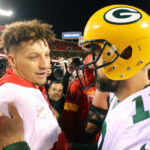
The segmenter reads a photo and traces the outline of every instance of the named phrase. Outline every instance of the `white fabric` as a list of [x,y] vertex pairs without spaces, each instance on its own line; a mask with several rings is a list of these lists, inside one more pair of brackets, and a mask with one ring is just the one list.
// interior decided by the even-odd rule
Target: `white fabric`
[[[146,150],[150,150],[150,87],[147,87],[147,88],[140,91],[128,97],[119,103],[115,106],[114,105],[116,100],[115,96],[113,99],[110,105],[110,107],[107,115],[105,120],[106,126],[106,133],[104,137],[102,149],[103,150],[145,150],[140,148],[144,147],[145,149]],[[146,119],[140,121],[135,123],[133,121],[133,116],[137,115],[137,106],[138,108],[142,108],[141,103],[142,102],[138,103],[135,99],[140,96],[142,97],[142,101],[144,108],[144,110],[139,113],[141,117],[143,114],[143,112],[147,112],[148,116]],[[98,142],[98,150],[101,150],[100,147],[99,147],[102,141],[102,135],[103,137],[102,133]]]
[[57,121],[49,107],[40,90],[38,89],[30,88],[10,83],[5,83],[4,85],[0,86],[0,110],[4,113],[9,116],[8,109],[8,103],[13,101],[18,110],[21,117],[22,117],[24,125],[25,135],[25,140],[29,145],[31,149],[32,150],[48,150],[52,148],[54,143],[58,140],[58,135],[60,134],[61,130],[57,122]]

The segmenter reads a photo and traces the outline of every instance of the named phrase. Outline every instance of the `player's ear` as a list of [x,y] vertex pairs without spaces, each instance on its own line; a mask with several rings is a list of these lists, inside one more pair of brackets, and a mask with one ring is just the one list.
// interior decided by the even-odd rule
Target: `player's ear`
[[8,54],[8,61],[12,69],[15,68],[16,68],[16,59],[14,55],[12,54]]

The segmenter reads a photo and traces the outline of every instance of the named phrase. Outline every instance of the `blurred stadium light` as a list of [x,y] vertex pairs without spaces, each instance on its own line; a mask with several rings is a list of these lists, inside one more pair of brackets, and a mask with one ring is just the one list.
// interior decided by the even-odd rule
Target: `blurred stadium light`
[[0,9],[0,15],[10,17],[8,16],[12,16],[13,12],[10,10],[7,11],[7,10]]

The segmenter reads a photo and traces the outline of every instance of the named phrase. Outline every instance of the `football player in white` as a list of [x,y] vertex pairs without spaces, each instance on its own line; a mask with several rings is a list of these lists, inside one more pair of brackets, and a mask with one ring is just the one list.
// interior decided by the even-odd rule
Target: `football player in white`
[[148,64],[150,61],[150,18],[148,14],[141,10],[135,7],[127,5],[110,5],[99,10],[92,15],[88,21],[85,27],[84,31],[83,38],[81,38],[80,45],[87,50],[91,51],[93,55],[93,64],[97,73],[97,82],[99,90],[103,92],[113,92],[115,95],[111,100],[110,106],[106,117],[104,121],[101,134],[99,139],[98,146],[98,150],[139,150],[150,149],[150,99],[150,90],[148,76]]

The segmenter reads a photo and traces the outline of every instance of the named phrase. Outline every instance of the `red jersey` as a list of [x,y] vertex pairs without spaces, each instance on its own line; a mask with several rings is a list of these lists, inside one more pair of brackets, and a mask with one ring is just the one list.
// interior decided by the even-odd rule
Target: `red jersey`
[[[94,86],[86,90],[85,91],[81,88],[79,80],[75,80],[75,81],[71,83],[69,88],[67,94],[64,106],[64,130],[69,142],[78,142],[82,143],[83,142],[87,142],[87,139],[85,138],[84,131],[84,124],[87,116],[89,112],[89,108],[93,100],[94,94],[95,96],[96,86]],[[84,72],[87,82],[88,85],[94,82],[95,78],[93,74],[93,69],[89,69],[87,68]],[[90,55],[84,60],[87,61],[91,61],[88,59],[91,59],[91,55]],[[82,83],[84,87],[85,85],[85,81],[83,77],[82,78]],[[96,142],[98,140],[97,138]],[[94,142],[95,144],[95,139]]]
[[95,86],[93,89],[93,87],[87,90],[88,91],[83,91],[83,89],[81,88],[79,80],[75,80],[75,81],[71,83],[68,91],[66,97],[64,107],[64,112],[63,116],[64,120],[64,131],[66,135],[69,142],[78,142],[83,143],[87,141],[84,134],[84,124],[89,111],[89,106],[90,106],[92,102],[93,96],[95,93]]
[[65,101],[64,108],[64,112],[63,116],[64,120],[64,131],[66,135],[69,142],[85,142],[85,138],[83,133],[84,129],[84,122],[87,116],[89,108],[88,107],[88,103],[87,96],[83,90],[81,89],[80,84],[78,80],[75,80],[75,81],[71,83],[68,91],[67,94]]

